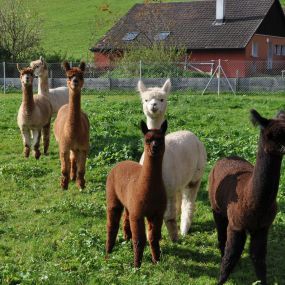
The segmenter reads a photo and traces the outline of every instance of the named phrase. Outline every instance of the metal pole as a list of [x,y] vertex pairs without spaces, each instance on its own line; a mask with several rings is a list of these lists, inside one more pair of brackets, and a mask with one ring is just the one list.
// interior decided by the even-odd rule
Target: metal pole
[[142,62],[140,59],[139,66],[140,80],[142,77]]
[[3,62],[3,86],[4,94],[6,94],[6,69],[5,62]]
[[219,59],[218,64],[218,71],[217,75],[218,79],[218,95],[220,95],[220,84],[221,70],[221,59]]

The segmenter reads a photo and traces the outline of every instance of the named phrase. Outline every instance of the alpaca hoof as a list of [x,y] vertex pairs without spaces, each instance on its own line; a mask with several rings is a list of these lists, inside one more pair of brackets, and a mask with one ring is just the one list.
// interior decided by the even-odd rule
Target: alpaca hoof
[[61,180],[61,184],[60,182],[61,187],[63,190],[67,190],[68,188],[68,182],[69,182],[67,177],[62,177]]
[[47,156],[50,154],[46,151],[45,153],[44,151],[44,155]]
[[39,150],[35,150],[35,155],[34,155],[36,159],[39,159],[41,155],[41,152]]
[[85,188],[85,180],[83,179],[77,179],[76,183],[77,183],[78,188],[81,189],[81,190]]
[[29,157],[30,153],[30,148],[26,147],[24,149],[24,155],[27,159]]

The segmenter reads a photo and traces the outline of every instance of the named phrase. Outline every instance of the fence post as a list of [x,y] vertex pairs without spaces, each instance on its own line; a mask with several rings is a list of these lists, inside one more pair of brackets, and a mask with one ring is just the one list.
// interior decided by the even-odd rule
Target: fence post
[[5,95],[6,93],[6,66],[4,61],[3,63],[3,89]]
[[53,77],[53,71],[54,70],[50,69],[50,82],[51,88],[54,88],[54,83],[53,80],[54,82]]
[[142,60],[140,60],[139,63],[139,68],[140,80],[142,77]]
[[239,89],[239,70],[236,70],[236,77],[235,92],[237,93]]

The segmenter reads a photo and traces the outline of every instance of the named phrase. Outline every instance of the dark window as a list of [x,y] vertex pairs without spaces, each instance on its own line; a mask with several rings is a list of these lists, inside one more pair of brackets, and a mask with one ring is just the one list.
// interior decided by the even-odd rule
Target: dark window
[[138,36],[139,32],[130,32],[126,33],[124,37],[121,39],[124,41],[132,41]]
[[157,41],[161,41],[166,39],[170,34],[170,32],[162,32],[158,33],[158,34],[154,36],[154,40]]

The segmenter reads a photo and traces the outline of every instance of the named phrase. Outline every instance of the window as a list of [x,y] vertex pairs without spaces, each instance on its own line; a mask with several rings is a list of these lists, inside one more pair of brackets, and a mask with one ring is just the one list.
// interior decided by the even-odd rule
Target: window
[[132,41],[138,36],[139,32],[130,32],[126,33],[124,37],[121,39],[124,41]]
[[258,43],[257,42],[253,42],[252,45],[252,56],[254,57],[258,57]]
[[282,53],[282,46],[280,45],[275,45],[275,54],[277,55],[281,55]]
[[285,56],[285,45],[282,45],[282,56]]
[[157,41],[162,41],[166,39],[170,34],[170,32],[161,32],[159,33],[154,36],[154,40]]

